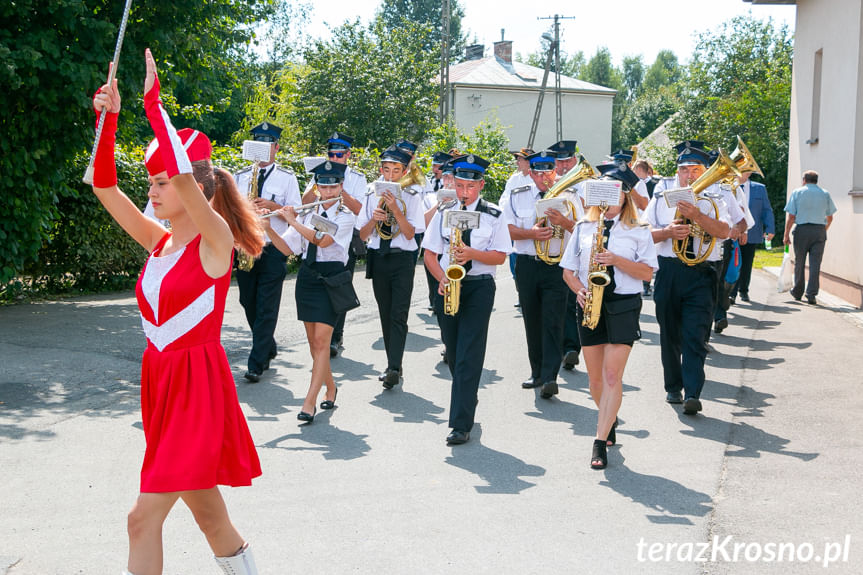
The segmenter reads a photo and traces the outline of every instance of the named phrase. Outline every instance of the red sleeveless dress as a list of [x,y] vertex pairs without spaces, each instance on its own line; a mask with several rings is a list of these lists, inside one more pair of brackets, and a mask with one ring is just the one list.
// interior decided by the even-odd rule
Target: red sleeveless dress
[[167,492],[213,488],[218,484],[234,486],[250,485],[252,478],[261,475],[260,463],[245,419],[239,404],[233,377],[220,337],[231,270],[218,279],[210,278],[203,269],[199,256],[200,234],[178,252],[158,257],[171,234],[166,234],[148,258],[137,283],[136,294],[148,343],[143,355],[141,381],[141,402],[146,448],[141,474],[141,492]]

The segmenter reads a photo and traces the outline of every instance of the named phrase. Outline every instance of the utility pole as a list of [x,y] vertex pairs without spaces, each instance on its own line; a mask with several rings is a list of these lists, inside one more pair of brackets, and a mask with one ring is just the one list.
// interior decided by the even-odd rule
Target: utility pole
[[450,37],[450,4],[449,0],[442,0],[442,16],[441,23],[442,39],[441,52],[440,75],[440,89],[439,106],[440,124],[446,122],[450,113],[449,83]]
[[563,140],[562,119],[562,102],[560,62],[560,39],[559,34],[560,24],[560,20],[569,19],[575,19],[575,17],[567,17],[556,14],[552,17],[539,17],[538,20],[554,19],[554,38],[553,42],[555,63],[555,101],[556,129],[557,141]]

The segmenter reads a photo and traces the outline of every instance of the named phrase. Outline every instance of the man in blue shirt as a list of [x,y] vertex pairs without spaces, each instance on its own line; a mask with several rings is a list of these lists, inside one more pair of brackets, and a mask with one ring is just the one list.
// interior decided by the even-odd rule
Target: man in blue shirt
[[826,231],[832,223],[833,215],[837,209],[829,193],[817,185],[818,173],[810,170],[803,173],[803,186],[793,191],[784,209],[787,213],[784,237],[784,244],[790,244],[790,228],[796,224],[793,245],[795,257],[794,283],[790,293],[798,302],[804,294],[805,259],[808,253],[810,271],[808,284],[805,291],[808,303],[816,305],[816,296],[819,290],[820,267],[826,241]]

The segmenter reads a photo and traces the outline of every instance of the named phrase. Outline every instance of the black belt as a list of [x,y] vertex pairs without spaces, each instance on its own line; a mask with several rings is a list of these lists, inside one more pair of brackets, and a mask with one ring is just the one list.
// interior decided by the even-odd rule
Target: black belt
[[[417,250],[410,250],[412,251],[405,250],[398,248],[390,248],[387,253],[390,254],[411,253]],[[381,254],[379,249],[372,248],[368,248],[368,251],[374,252],[377,256],[384,256],[388,254]]]
[[489,274],[481,274],[477,275],[467,275],[460,281],[469,281],[490,280],[494,280],[493,275]]
[[682,261],[676,257],[658,256],[659,262],[664,262],[669,265],[678,265],[687,268],[692,269],[706,273],[716,271],[717,266],[723,263],[719,260],[715,261],[706,261],[693,265],[689,265]]
[[525,254],[516,254],[518,258],[524,258],[528,260],[533,261],[539,262],[548,265],[552,266],[559,265],[556,263],[550,263],[543,260],[537,256],[533,255]]

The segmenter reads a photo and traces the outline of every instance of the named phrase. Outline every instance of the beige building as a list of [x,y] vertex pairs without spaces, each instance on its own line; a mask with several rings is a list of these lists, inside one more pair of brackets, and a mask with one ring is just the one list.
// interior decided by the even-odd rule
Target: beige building
[[[449,74],[451,90],[450,107],[459,130],[470,133],[482,121],[489,121],[496,117],[504,127],[513,150],[527,145],[544,71],[540,68],[512,61],[512,41],[503,41],[494,43],[494,56],[480,57],[451,66]],[[561,98],[563,139],[576,139],[580,150],[592,164],[599,163],[610,152],[611,138],[612,106],[615,90],[561,75]],[[554,74],[550,72],[536,136],[533,148],[539,150],[556,143],[555,82]]]
[[788,193],[800,186],[802,172],[811,168],[819,173],[819,185],[829,191],[838,210],[829,231],[821,273],[821,288],[863,308],[863,180],[863,0],[743,0],[758,4],[797,4],[793,68],[788,173]]

